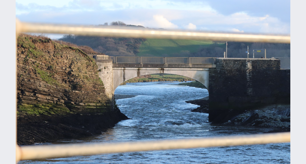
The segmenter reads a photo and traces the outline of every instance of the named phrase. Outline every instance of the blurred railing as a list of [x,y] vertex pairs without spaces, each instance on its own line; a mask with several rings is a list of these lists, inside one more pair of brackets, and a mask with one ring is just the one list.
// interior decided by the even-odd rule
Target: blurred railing
[[[30,146],[16,146],[16,161],[24,160],[63,157],[112,153],[160,150],[178,149],[208,147],[232,146],[256,144],[279,143],[290,142],[290,133],[275,133],[273,134],[249,135],[240,136],[204,138],[184,140],[137,142],[105,144],[78,144],[56,145]],[[126,28],[110,26],[101,27],[85,26],[71,26],[65,25],[43,24],[27,23],[16,20],[16,36],[22,33],[40,33],[63,34],[69,34],[91,36],[116,37],[149,38],[182,39],[200,40],[223,41],[248,42],[282,43],[290,43],[290,36],[286,35],[272,35],[233,33],[217,33],[198,31],[169,30],[137,28]],[[136,57],[129,57],[127,58],[116,58],[115,62],[146,63],[185,63],[194,63],[196,64],[211,63],[214,58],[174,58],[172,61],[167,58],[150,57],[146,58]],[[105,55],[103,59],[107,58]]]

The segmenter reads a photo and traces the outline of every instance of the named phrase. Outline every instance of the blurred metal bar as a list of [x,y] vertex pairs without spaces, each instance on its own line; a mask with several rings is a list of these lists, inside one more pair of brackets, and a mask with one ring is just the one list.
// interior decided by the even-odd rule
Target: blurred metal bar
[[45,24],[31,23],[21,22],[16,19],[16,29],[17,33],[40,33],[63,34],[69,34],[89,36],[119,37],[140,38],[150,38],[173,39],[203,40],[220,41],[245,42],[255,42],[278,43],[290,43],[290,35],[271,35],[255,34],[233,33],[219,33],[213,32],[195,31],[173,30],[154,29],[146,28],[134,28],[130,27],[110,26],[79,26],[65,25]]
[[154,141],[136,142],[117,143],[91,144],[77,144],[55,145],[26,146],[17,147],[17,152],[19,160],[43,159],[47,158],[66,157],[72,156],[93,155],[98,154],[121,153],[128,152],[145,151],[162,150],[179,149],[196,148],[213,147],[230,146],[249,145],[260,144],[279,143],[290,142],[290,132],[285,133],[263,134],[248,135],[234,136],[221,137],[199,138],[191,139],[169,140]]

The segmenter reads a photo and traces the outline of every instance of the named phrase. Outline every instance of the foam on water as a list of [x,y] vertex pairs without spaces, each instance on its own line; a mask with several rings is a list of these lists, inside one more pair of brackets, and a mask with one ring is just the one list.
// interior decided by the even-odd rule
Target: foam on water
[[[119,142],[140,141],[172,139],[195,138],[250,134],[254,134],[266,132],[268,130],[250,127],[242,127],[213,126],[208,123],[208,114],[204,113],[190,112],[198,106],[184,101],[200,99],[208,96],[208,91],[204,89],[178,85],[178,82],[174,83],[168,82],[151,82],[149,83],[137,83],[120,86],[116,89],[115,94],[130,95],[138,95],[132,98],[118,99],[117,104],[122,113],[131,118],[120,122],[113,128],[92,139],[83,142]],[[29,163],[111,163],[120,163],[124,164],[129,163],[172,163],[176,164],[195,163],[218,163],[222,164],[237,163],[290,163],[290,144],[286,143],[284,144],[246,145],[247,146],[224,147],[192,149],[187,149],[160,151],[122,153],[87,156],[53,159],[46,161],[30,161]],[[23,161],[19,163],[28,163],[27,161]]]
[[138,121],[139,120],[129,119],[128,120],[124,120],[119,122],[117,125],[117,126],[121,126],[132,127],[137,125]]

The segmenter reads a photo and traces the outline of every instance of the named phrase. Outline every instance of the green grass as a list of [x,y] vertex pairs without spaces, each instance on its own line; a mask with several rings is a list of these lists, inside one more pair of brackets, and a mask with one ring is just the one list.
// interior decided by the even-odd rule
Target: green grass
[[52,79],[52,75],[45,71],[38,68],[39,67],[34,67],[36,71],[39,75],[43,81],[47,82],[49,84],[54,85],[58,85],[57,79],[56,81],[53,77]]
[[36,48],[34,44],[34,43],[31,42],[28,37],[23,37],[19,36],[17,42],[18,46],[20,46],[27,49],[31,48],[34,49]]
[[182,56],[186,56],[190,51],[190,53],[195,52],[201,49],[201,48],[213,46],[219,46],[223,48],[224,44],[214,44],[214,42],[210,41],[187,40],[183,40],[165,39],[148,39],[144,42],[143,42],[139,48],[139,53],[135,54],[138,56],[164,56],[168,57],[175,56],[175,57]]
[[35,58],[37,58],[43,55],[43,53],[41,51],[30,48],[29,51]]
[[69,109],[61,106],[57,106],[53,104],[36,104],[34,105],[19,105],[18,108],[18,114],[20,114],[24,113],[30,115],[37,115],[35,116],[44,115],[51,115],[55,114],[62,115],[69,113],[70,113]]
[[190,78],[178,75],[164,74],[154,74],[150,75],[150,77],[142,78],[134,78],[127,81],[122,84],[125,85],[127,83],[144,82],[149,82],[166,81],[191,81],[192,79]]

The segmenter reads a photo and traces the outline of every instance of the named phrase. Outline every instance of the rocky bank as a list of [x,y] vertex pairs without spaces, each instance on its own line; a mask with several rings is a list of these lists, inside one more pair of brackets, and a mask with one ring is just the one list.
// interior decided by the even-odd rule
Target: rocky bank
[[112,104],[105,94],[103,83],[98,76],[97,66],[94,60],[88,56],[85,52],[77,47],[64,45],[45,37],[26,35],[19,35],[17,42],[17,104],[17,144],[32,144],[38,142],[51,142],[60,139],[80,138],[99,134],[108,128],[112,127],[119,121],[128,118],[120,112],[118,108],[112,106]]
[[241,125],[245,126],[266,127],[270,127],[278,129],[277,131],[290,131],[290,105],[278,104],[273,104],[275,105],[270,105],[252,110],[246,110],[244,113],[236,115],[223,124],[228,125]]
[[[274,128],[275,130],[273,131],[290,131],[290,105],[288,104],[275,104],[273,105],[269,105],[264,107],[253,109],[248,110],[248,109],[244,110],[244,112],[235,114],[233,111],[229,111],[228,113],[224,113],[224,117],[223,117],[219,119],[214,122],[211,122],[211,124],[216,125],[240,126],[250,126],[259,127],[257,128],[263,127]],[[209,99],[207,96],[206,98],[195,100],[185,101],[188,103],[199,105],[199,107],[195,109],[192,110],[192,112],[209,113]]]

